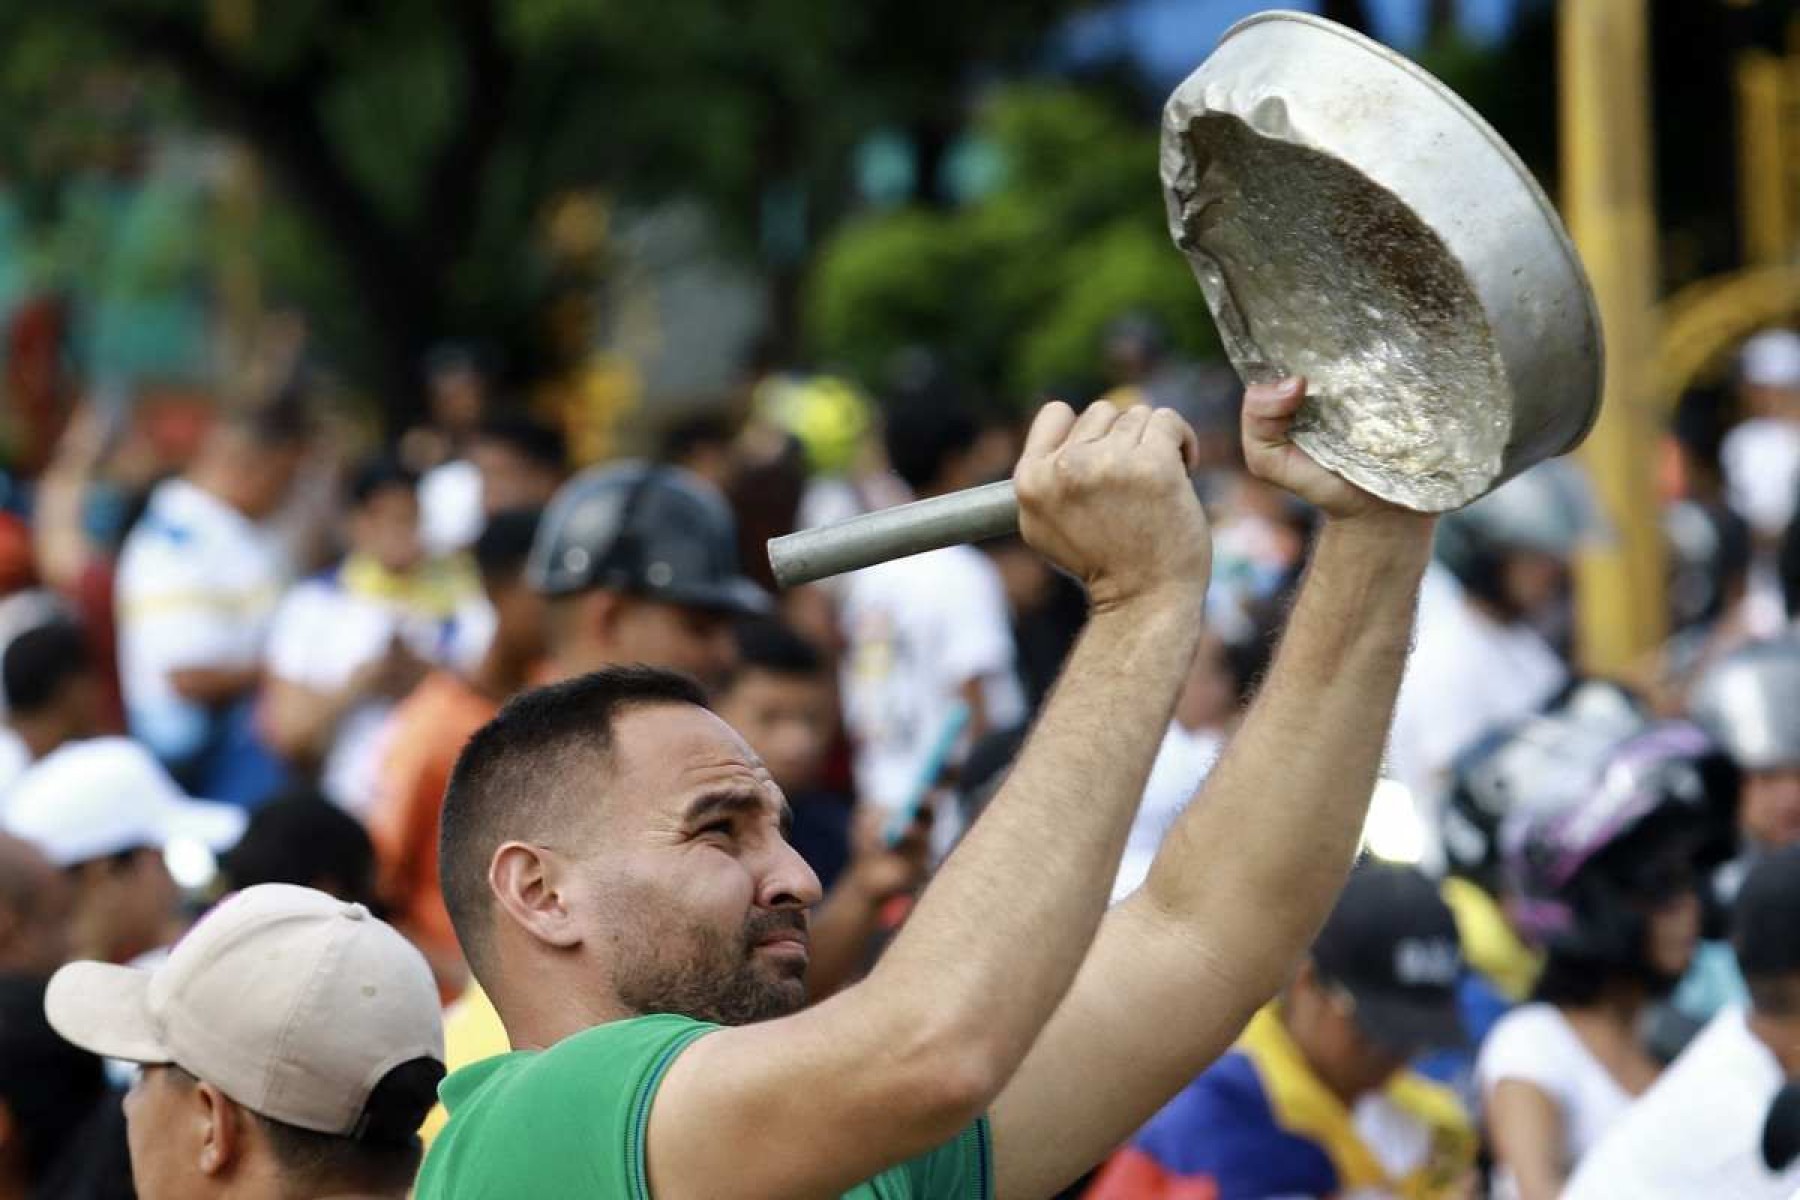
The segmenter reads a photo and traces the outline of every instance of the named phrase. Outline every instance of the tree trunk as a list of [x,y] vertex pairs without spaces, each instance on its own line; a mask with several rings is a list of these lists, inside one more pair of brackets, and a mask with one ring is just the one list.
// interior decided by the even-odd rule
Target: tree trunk
[[1366,34],[1371,33],[1366,0],[1324,0],[1322,7],[1322,15]]

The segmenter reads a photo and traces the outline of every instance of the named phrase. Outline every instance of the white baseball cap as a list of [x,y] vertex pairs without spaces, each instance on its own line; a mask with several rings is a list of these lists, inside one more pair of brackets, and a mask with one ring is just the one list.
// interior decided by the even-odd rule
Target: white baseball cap
[[3,823],[6,831],[35,844],[55,865],[67,867],[140,847],[162,849],[172,841],[192,839],[217,852],[235,844],[248,822],[245,812],[235,806],[189,799],[147,749],[127,737],[102,737],[68,743],[31,765],[5,794]]
[[48,1020],[63,1038],[98,1055],[146,1064],[174,1064],[256,1113],[284,1124],[337,1136],[357,1136],[372,1092],[394,1068],[421,1059],[444,1063],[441,1011],[433,975],[419,951],[360,904],[342,902],[314,889],[267,883],[230,895],[189,931],[160,966],[147,970],[89,961],[67,964],[52,977],[44,1002]]
[[1744,379],[1751,384],[1775,388],[1800,388],[1800,334],[1788,329],[1777,328],[1762,331],[1747,340],[1740,350],[1740,365]]

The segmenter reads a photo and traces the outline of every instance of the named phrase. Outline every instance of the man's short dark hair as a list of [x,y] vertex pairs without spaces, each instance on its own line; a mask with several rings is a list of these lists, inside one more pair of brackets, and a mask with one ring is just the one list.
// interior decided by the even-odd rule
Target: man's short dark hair
[[91,658],[84,633],[78,625],[66,619],[58,619],[20,633],[6,647],[0,658],[0,683],[9,712],[22,716],[39,715],[57,701],[67,681],[91,671]]
[[267,450],[287,450],[302,446],[312,439],[316,426],[308,412],[305,395],[298,393],[284,394],[275,399],[229,413],[223,420],[256,448]]
[[561,473],[568,468],[567,440],[561,430],[541,420],[520,413],[501,413],[486,419],[476,432],[476,440],[494,442],[535,466],[551,472]]
[[529,558],[541,519],[542,510],[538,508],[517,508],[500,511],[490,516],[472,548],[473,557],[484,580],[502,580],[523,570]]
[[940,385],[915,396],[892,397],[884,418],[884,442],[891,467],[916,493],[936,487],[954,455],[966,452],[981,431],[981,424],[964,399]]
[[392,489],[402,489],[415,494],[419,484],[419,476],[394,455],[386,452],[379,452],[368,456],[358,462],[352,471],[346,487],[346,499],[351,507],[360,508],[382,492]]
[[[424,1150],[418,1131],[436,1100],[436,1089],[446,1073],[443,1063],[431,1058],[418,1058],[392,1068],[369,1093],[356,1133],[347,1136],[317,1132],[278,1121],[246,1108],[266,1136],[283,1180],[311,1191],[325,1189],[406,1195],[417,1174]],[[187,1088],[195,1085],[198,1078],[181,1067],[171,1065],[169,1069]]]
[[1800,844],[1774,851],[1761,858],[1750,871],[1737,896],[1733,916],[1733,948],[1756,1010],[1769,1015],[1782,1017],[1800,1015]]
[[328,890],[341,899],[375,907],[375,853],[371,839],[361,823],[314,787],[301,785],[283,791],[253,810],[242,838],[221,858],[221,872],[232,891],[262,884],[281,883]]
[[682,464],[697,451],[709,448],[729,448],[737,435],[737,423],[724,411],[707,410],[685,417],[669,426],[659,439],[656,458],[663,463]]
[[737,678],[750,671],[761,671],[781,676],[813,678],[821,675],[826,667],[824,657],[815,646],[784,622],[776,618],[748,618],[738,624],[735,632],[740,657]]
[[479,976],[490,929],[489,863],[496,849],[506,841],[563,836],[580,818],[592,792],[570,784],[575,777],[590,784],[610,760],[614,722],[620,713],[639,707],[670,704],[709,707],[702,687],[685,675],[644,665],[611,668],[522,693],[509,701],[494,719],[475,733],[459,755],[446,792],[440,822],[440,879],[448,913],[471,966]]

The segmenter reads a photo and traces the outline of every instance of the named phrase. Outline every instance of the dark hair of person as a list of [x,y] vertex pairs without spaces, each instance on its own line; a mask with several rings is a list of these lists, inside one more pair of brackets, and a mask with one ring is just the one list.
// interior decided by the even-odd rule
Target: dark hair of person
[[21,1141],[26,1172],[33,1181],[40,1180],[81,1125],[94,1111],[107,1089],[101,1059],[64,1041],[50,1026],[44,1012],[45,982],[11,975],[0,979],[0,1098]]
[[278,398],[232,414],[226,419],[253,444],[265,450],[288,449],[309,441],[315,432],[315,423],[308,413],[304,395],[297,391],[282,394]]
[[729,447],[737,433],[736,423],[726,413],[715,411],[702,411],[673,423],[663,433],[658,443],[657,460],[665,463],[681,464],[698,450],[710,447],[722,448]]
[[533,465],[545,470],[559,473],[567,469],[568,461],[567,441],[562,431],[550,424],[525,414],[515,413],[500,413],[485,419],[475,435],[476,440],[496,443]]
[[760,617],[743,620],[735,629],[739,655],[738,678],[748,671],[760,671],[779,676],[813,678],[821,676],[825,668],[825,658],[813,644],[780,619]]
[[1633,831],[1608,845],[1580,869],[1565,891],[1575,914],[1574,928],[1548,945],[1544,965],[1533,991],[1533,1000],[1555,1005],[1580,1006],[1596,1003],[1611,988],[1623,982],[1641,985],[1652,999],[1667,995],[1679,981],[1659,971],[1651,962],[1648,942],[1651,912],[1684,889],[1698,890],[1699,883],[1693,869],[1700,838],[1697,816],[1671,804],[1650,815]]
[[[445,1075],[445,1065],[433,1058],[419,1058],[403,1063],[389,1071],[371,1091],[354,1132],[348,1136],[323,1133],[283,1123],[246,1108],[264,1133],[283,1179],[310,1189],[343,1189],[404,1196],[414,1181],[424,1150],[418,1131],[437,1099],[437,1087]],[[191,1088],[197,1081],[193,1074],[178,1066],[169,1067],[175,1077]]]
[[1595,969],[1595,963],[1585,957],[1552,950],[1546,956],[1532,993],[1532,1000],[1556,1006],[1583,1007],[1597,1002],[1609,986],[1616,982],[1614,975]]
[[1800,926],[1800,846],[1791,846],[1771,852],[1756,862],[1738,892],[1733,916],[1732,943],[1734,952],[1756,1011],[1774,1017],[1800,1016]]
[[375,855],[372,843],[362,824],[314,788],[302,785],[277,794],[252,812],[242,838],[222,857],[221,870],[230,891],[268,883],[279,883],[323,889],[344,900],[375,908]]
[[376,495],[391,489],[403,489],[409,492],[416,492],[420,477],[393,454],[384,451],[367,456],[356,464],[347,481],[345,496],[351,507],[359,508],[370,502]]
[[517,695],[467,742],[457,760],[445,795],[440,824],[440,879],[448,913],[472,968],[479,974],[485,959],[490,928],[489,863],[496,849],[507,840],[564,838],[591,808],[595,781],[609,766],[614,722],[621,713],[648,705],[709,706],[701,686],[685,675],[645,665],[610,668]]
[[496,580],[511,576],[522,570],[528,561],[542,516],[540,508],[514,508],[491,514],[472,548],[472,555],[483,579]]
[[69,680],[88,673],[93,666],[83,630],[72,620],[58,619],[20,633],[6,647],[0,658],[0,683],[9,712],[23,716],[39,714],[55,703]]
[[966,451],[981,431],[981,424],[971,408],[945,384],[937,383],[923,390],[921,394],[891,398],[884,415],[884,441],[891,468],[917,493],[934,488],[953,457]]

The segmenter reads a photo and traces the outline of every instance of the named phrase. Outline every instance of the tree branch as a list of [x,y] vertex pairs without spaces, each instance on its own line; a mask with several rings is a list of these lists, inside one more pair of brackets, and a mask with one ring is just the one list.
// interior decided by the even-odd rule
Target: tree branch
[[449,6],[446,14],[457,35],[463,90],[446,140],[436,153],[426,175],[425,244],[446,248],[453,261],[466,251],[474,232],[483,190],[484,170],[505,131],[516,65],[503,43],[493,0],[461,0]]
[[197,101],[222,125],[242,136],[282,182],[287,193],[339,249],[353,290],[376,329],[382,398],[396,421],[405,415],[417,389],[416,356],[440,333],[445,290],[440,283],[449,258],[419,253],[437,243],[408,239],[346,168],[330,144],[320,121],[321,93],[329,74],[329,61],[321,49],[312,50],[283,79],[266,80],[249,73],[222,54],[198,24],[127,1],[89,5],[101,28],[119,43],[176,71]]

